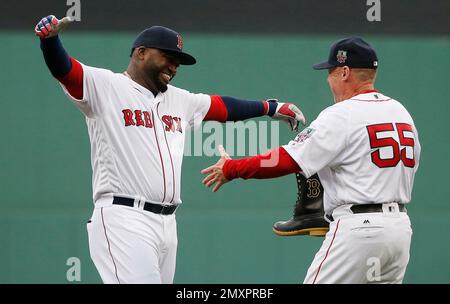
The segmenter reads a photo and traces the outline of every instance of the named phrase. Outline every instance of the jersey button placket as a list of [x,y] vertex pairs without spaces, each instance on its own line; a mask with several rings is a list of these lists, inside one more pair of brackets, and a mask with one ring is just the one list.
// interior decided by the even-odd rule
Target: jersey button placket
[[156,130],[161,132],[157,132],[161,151],[162,155],[162,159],[164,164],[165,182],[165,190],[164,200],[160,203],[171,203],[173,199],[175,190],[174,187],[174,171],[172,158],[168,140],[166,135],[171,134],[166,132],[166,127],[162,121],[160,108],[162,100],[159,100],[155,105],[154,109],[155,119],[154,123]]

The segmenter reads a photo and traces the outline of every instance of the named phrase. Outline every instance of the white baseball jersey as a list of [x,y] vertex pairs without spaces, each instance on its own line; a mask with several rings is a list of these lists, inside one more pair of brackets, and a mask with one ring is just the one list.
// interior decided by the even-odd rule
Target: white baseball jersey
[[117,195],[140,198],[146,201],[161,204],[180,204],[180,181],[186,129],[192,127],[195,121],[202,121],[210,106],[210,95],[194,94],[182,89],[169,85],[167,91],[154,96],[152,92],[132,80],[122,73],[114,73],[108,70],[82,65],[84,74],[83,93],[83,100],[74,99],[63,86],[65,92],[85,115],[91,144],[91,158],[93,173],[93,197],[95,202],[103,196]]
[[371,92],[358,95],[344,101],[335,104],[322,111],[318,117],[292,141],[283,147],[299,165],[306,177],[318,173],[325,190],[324,197],[324,208],[326,213],[331,215],[333,210],[339,205],[356,203],[361,204],[397,202],[406,203],[410,202],[415,172],[419,166],[420,148],[418,134],[413,121],[407,110],[397,101],[378,92]]
[[[87,225],[90,255],[104,283],[172,283],[175,271],[177,243],[177,229],[175,213],[168,215],[157,214],[144,210],[144,202],[167,205],[177,205],[181,203],[180,194],[181,169],[184,147],[186,129],[203,120],[211,104],[210,96],[203,94],[195,94],[169,85],[167,91],[154,96],[152,92],[135,82],[125,75],[83,65],[83,100],[74,99],[63,86],[65,92],[85,115],[91,144],[91,158],[93,173],[93,195],[95,206],[91,219]],[[120,205],[112,205],[114,196],[134,198],[134,208]]]

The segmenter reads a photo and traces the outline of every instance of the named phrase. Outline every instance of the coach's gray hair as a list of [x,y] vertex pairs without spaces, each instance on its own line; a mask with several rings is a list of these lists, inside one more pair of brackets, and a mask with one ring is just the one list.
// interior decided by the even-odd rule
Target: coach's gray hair
[[377,69],[369,69],[357,68],[353,68],[352,70],[355,74],[356,78],[361,82],[374,82],[376,78]]

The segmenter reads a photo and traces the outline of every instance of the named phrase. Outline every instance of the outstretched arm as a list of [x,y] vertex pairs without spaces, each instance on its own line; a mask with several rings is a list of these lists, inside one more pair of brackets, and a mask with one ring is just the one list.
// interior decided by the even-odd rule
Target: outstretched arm
[[269,110],[269,106],[267,102],[263,101],[245,100],[227,96],[211,95],[211,105],[204,119],[206,121],[211,120],[223,122],[230,121],[235,121],[244,120],[248,118],[257,117],[262,116],[267,114]]
[[44,18],[36,25],[35,30],[36,35],[40,37],[41,47],[46,64],[53,76],[61,82],[72,96],[78,99],[83,99],[83,70],[81,64],[76,60],[68,55],[61,42],[58,36],[59,32],[73,20],[68,17],[58,20],[55,16],[51,15]]
[[246,100],[240,99],[234,97],[213,95],[211,98],[211,105],[204,119],[223,122],[230,121],[238,121],[261,116],[267,115],[273,118],[285,121],[291,130],[297,130],[299,123],[305,124],[306,122],[304,115],[293,103],[282,103],[275,99],[270,99],[263,101]]
[[236,178],[251,179],[265,179],[274,178],[294,173],[302,172],[296,161],[286,152],[283,146],[269,151],[264,154],[251,157],[244,158],[237,160],[232,160],[225,151],[222,146],[219,146],[221,157],[216,164],[201,171],[202,174],[209,174],[203,181],[203,184],[208,187],[216,184],[212,191],[215,192],[224,184]]

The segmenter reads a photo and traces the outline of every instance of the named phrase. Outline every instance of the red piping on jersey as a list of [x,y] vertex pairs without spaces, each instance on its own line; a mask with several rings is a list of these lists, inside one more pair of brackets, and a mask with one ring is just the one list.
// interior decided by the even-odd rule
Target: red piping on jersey
[[[371,102],[381,102],[391,100],[391,98],[387,99],[368,100],[358,99],[351,98],[350,100],[362,101]],[[379,91],[375,90],[368,90],[362,91],[355,95],[353,96],[358,96],[358,95],[370,93],[375,93]]]
[[[166,183],[165,174],[164,165],[158,139],[157,137],[155,123],[154,114],[153,110],[150,111],[152,112],[153,128],[157,145],[160,157],[162,169],[163,174],[164,188],[164,195],[162,201],[163,202],[164,202],[166,194]],[[163,127],[163,132],[165,132],[164,129]]]
[[212,95],[211,97],[210,95],[211,103],[210,107],[204,119],[204,121],[213,121],[226,122],[228,117],[228,111],[226,106],[221,97],[221,96],[216,95]]
[[372,90],[365,90],[358,93],[357,95],[369,93],[376,92],[377,92],[379,91],[374,89]]
[[[162,125],[165,139],[167,148],[168,150],[171,163],[172,170],[173,184],[173,193],[172,198],[170,201],[170,203],[172,203],[175,195],[175,181],[174,168],[171,154],[167,139],[166,134],[166,133],[164,130],[164,125],[160,118],[160,121]],[[160,106],[160,104],[158,102],[157,109],[157,113],[159,119],[159,104]]]
[[327,258],[329,254],[330,250],[335,239],[335,237],[339,227],[340,220],[338,220],[335,231],[333,235],[333,238],[327,250],[326,254],[324,258],[320,264],[319,266],[316,274],[312,284],[316,284],[315,283],[320,271],[323,264]]
[[380,102],[387,101],[391,100],[391,98],[387,99],[375,100],[370,100],[356,99],[352,99],[354,98],[350,99],[351,100],[361,101],[372,102]]
[[102,206],[101,211],[102,223],[104,230],[105,235],[108,246],[108,250],[110,254],[114,267],[115,271],[115,275],[117,279],[119,284],[120,284],[120,281],[118,277],[117,268],[111,251],[110,244],[107,234],[105,225],[104,220],[103,212],[103,208]]
[[63,84],[71,96],[79,100],[83,99],[83,69],[80,63],[75,59],[71,57],[71,68],[69,72],[64,76],[58,78],[58,81]]

